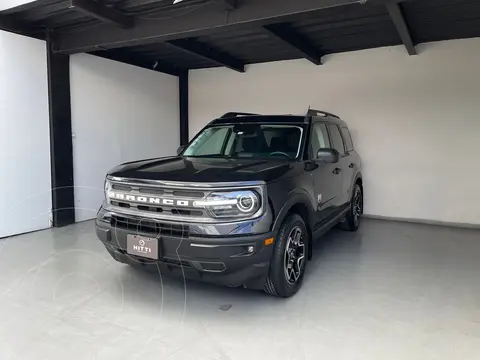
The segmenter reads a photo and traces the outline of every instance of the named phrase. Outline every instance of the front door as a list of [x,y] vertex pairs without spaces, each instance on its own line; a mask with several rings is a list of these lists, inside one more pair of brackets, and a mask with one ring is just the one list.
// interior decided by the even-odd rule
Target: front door
[[316,155],[319,149],[324,148],[332,148],[331,143],[325,123],[313,123],[311,137],[311,159],[318,166],[310,172],[313,178],[316,206],[316,227],[320,226],[334,217],[338,211],[339,200],[342,190],[342,174],[339,168],[339,163],[335,164],[316,161]]
[[352,182],[352,177],[353,169],[350,165],[352,162],[345,145],[342,135],[341,135],[339,126],[333,124],[329,124],[329,129],[332,148],[336,149],[340,155],[340,159],[338,164],[336,164],[341,174],[341,180],[342,186],[339,194],[338,203],[339,209],[342,209],[350,200],[350,190]]

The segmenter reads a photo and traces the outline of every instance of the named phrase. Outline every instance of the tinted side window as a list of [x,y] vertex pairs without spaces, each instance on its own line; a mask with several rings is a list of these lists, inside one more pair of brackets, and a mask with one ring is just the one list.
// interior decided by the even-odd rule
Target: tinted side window
[[345,154],[345,148],[342,137],[339,130],[338,126],[334,125],[329,125],[329,128],[332,139],[333,147],[335,149],[341,154]]
[[311,139],[311,143],[312,153],[313,159],[316,159],[316,156],[319,149],[325,148],[329,148],[331,147],[326,125],[322,123],[314,123],[312,131]]
[[347,127],[342,127],[341,129],[344,141],[345,141],[345,143],[347,151],[353,151],[354,149],[352,140],[351,135]]

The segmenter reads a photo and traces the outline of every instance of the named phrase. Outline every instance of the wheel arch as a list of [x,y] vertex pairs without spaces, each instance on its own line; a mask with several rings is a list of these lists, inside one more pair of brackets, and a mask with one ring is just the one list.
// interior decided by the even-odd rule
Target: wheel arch
[[351,187],[353,193],[353,189],[357,183],[358,184],[359,184],[361,188],[361,189],[363,193],[364,188],[363,187],[363,179],[362,174],[361,172],[357,172],[356,177],[355,175],[354,180]]
[[354,184],[358,183],[363,189],[363,179],[361,171],[360,173],[359,171],[356,175],[354,183]]
[[296,194],[287,201],[281,209],[276,217],[275,221],[273,225],[273,230],[278,233],[281,226],[288,215],[293,214],[297,214],[302,217],[305,222],[307,229],[309,237],[308,248],[308,259],[312,258],[313,229],[314,213],[311,203],[306,195],[300,194]]

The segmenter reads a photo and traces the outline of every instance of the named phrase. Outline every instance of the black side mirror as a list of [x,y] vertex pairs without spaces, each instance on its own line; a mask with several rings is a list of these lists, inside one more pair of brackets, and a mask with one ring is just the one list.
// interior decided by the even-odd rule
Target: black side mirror
[[319,149],[317,153],[317,158],[316,160],[321,162],[328,163],[337,163],[339,160],[339,153],[337,150],[330,148],[326,148],[322,149]]
[[186,145],[181,145],[181,146],[177,148],[177,155],[178,155],[185,149]]

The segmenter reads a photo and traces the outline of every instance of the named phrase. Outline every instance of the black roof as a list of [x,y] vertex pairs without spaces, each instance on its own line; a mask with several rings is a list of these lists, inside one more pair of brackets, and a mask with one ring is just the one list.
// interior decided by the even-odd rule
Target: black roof
[[414,45],[425,42],[474,37],[480,36],[480,0],[409,0],[400,2],[393,0],[186,0],[174,5],[172,0],[48,0],[38,0],[0,13],[0,28],[46,39],[46,33],[50,33],[55,50],[64,53],[86,52],[124,62],[177,75],[183,70],[225,66],[241,72],[246,64],[272,61],[305,58],[318,65],[323,55],[385,46],[404,44],[409,53],[416,53]]
[[264,123],[273,123],[280,124],[278,123],[293,124],[305,124],[310,121],[309,117],[304,116],[286,115],[247,115],[249,116],[235,117],[237,116],[229,117],[222,117],[214,120],[208,125],[229,125],[233,124]]
[[301,115],[258,115],[248,115],[236,116],[234,115],[225,117],[225,115],[210,122],[207,126],[242,124],[251,124],[256,123],[263,124],[267,123],[278,124],[309,124],[313,119],[328,122],[339,125],[346,125],[346,123],[338,117],[332,114],[323,116]]

